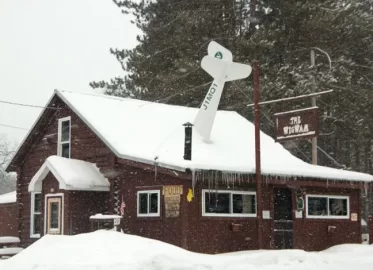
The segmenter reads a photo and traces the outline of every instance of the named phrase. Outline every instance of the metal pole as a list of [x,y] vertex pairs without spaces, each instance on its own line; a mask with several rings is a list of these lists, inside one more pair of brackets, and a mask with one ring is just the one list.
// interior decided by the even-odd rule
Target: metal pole
[[259,62],[255,60],[253,64],[254,72],[254,111],[255,133],[255,145],[256,167],[256,179],[257,215],[257,225],[258,231],[257,229],[258,239],[258,249],[263,249],[263,226],[262,207],[262,203],[261,168],[261,162],[260,139],[260,107],[259,103],[260,97],[259,72]]
[[[317,160],[317,137],[313,137],[312,140],[312,164],[317,165],[318,161]],[[310,53],[311,63],[311,67],[314,68],[315,66],[315,52],[312,48]],[[314,97],[311,97],[311,106],[315,107],[316,105],[316,96],[312,96]],[[316,85],[314,73],[313,75],[313,86],[315,87]]]

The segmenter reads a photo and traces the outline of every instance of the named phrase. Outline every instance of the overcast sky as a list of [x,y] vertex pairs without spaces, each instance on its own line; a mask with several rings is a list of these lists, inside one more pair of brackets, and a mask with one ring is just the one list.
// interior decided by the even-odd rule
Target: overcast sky
[[[119,8],[110,0],[0,0],[0,100],[21,103],[44,106],[56,88],[80,92],[94,91],[88,85],[91,80],[109,79],[122,73],[121,67],[109,52],[110,47],[125,48],[133,48],[136,43],[136,36],[139,32],[136,27],[129,22],[129,18],[122,14]],[[24,128],[30,128],[41,110],[32,108],[4,104],[0,102],[0,124],[16,126]],[[28,131],[0,126],[0,134],[6,134],[9,140],[20,143]]]

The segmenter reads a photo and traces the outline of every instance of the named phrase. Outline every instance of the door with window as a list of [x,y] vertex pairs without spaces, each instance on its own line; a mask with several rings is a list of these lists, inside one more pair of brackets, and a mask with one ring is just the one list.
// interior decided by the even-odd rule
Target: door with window
[[62,225],[63,221],[62,210],[63,207],[62,202],[62,197],[47,197],[46,202],[46,208],[45,206],[46,212],[46,234],[62,234]]
[[293,231],[292,208],[292,190],[285,188],[275,188],[274,191],[274,243],[276,249],[291,249],[293,246]]

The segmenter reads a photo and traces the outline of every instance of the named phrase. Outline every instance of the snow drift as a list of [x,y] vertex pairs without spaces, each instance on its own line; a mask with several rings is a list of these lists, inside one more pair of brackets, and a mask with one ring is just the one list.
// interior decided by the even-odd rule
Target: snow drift
[[326,270],[355,269],[364,270],[373,269],[373,246],[363,245],[343,245],[334,247],[322,252],[308,252],[296,250],[266,251],[268,250],[236,252],[218,255],[208,255],[193,253],[160,241],[109,231],[96,231],[96,232],[71,236],[55,236],[47,235],[11,259],[0,261],[1,270],[86,270],[148,270],[210,270],[285,269],[289,270],[309,269]]

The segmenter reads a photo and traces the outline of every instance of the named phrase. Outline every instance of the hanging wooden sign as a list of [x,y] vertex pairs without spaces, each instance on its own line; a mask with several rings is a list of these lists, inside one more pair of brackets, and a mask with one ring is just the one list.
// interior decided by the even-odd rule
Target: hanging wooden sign
[[289,140],[311,138],[317,136],[319,133],[319,124],[318,107],[312,107],[303,109],[284,112],[274,114],[275,119],[276,137],[276,141],[284,141]]
[[165,206],[165,214],[166,218],[178,217],[180,213],[180,202],[181,200],[180,195],[183,194],[183,186],[181,185],[168,185],[163,187],[163,191]]
[[167,185],[163,187],[163,195],[168,196],[175,195],[179,195],[183,194],[183,186],[181,185]]

